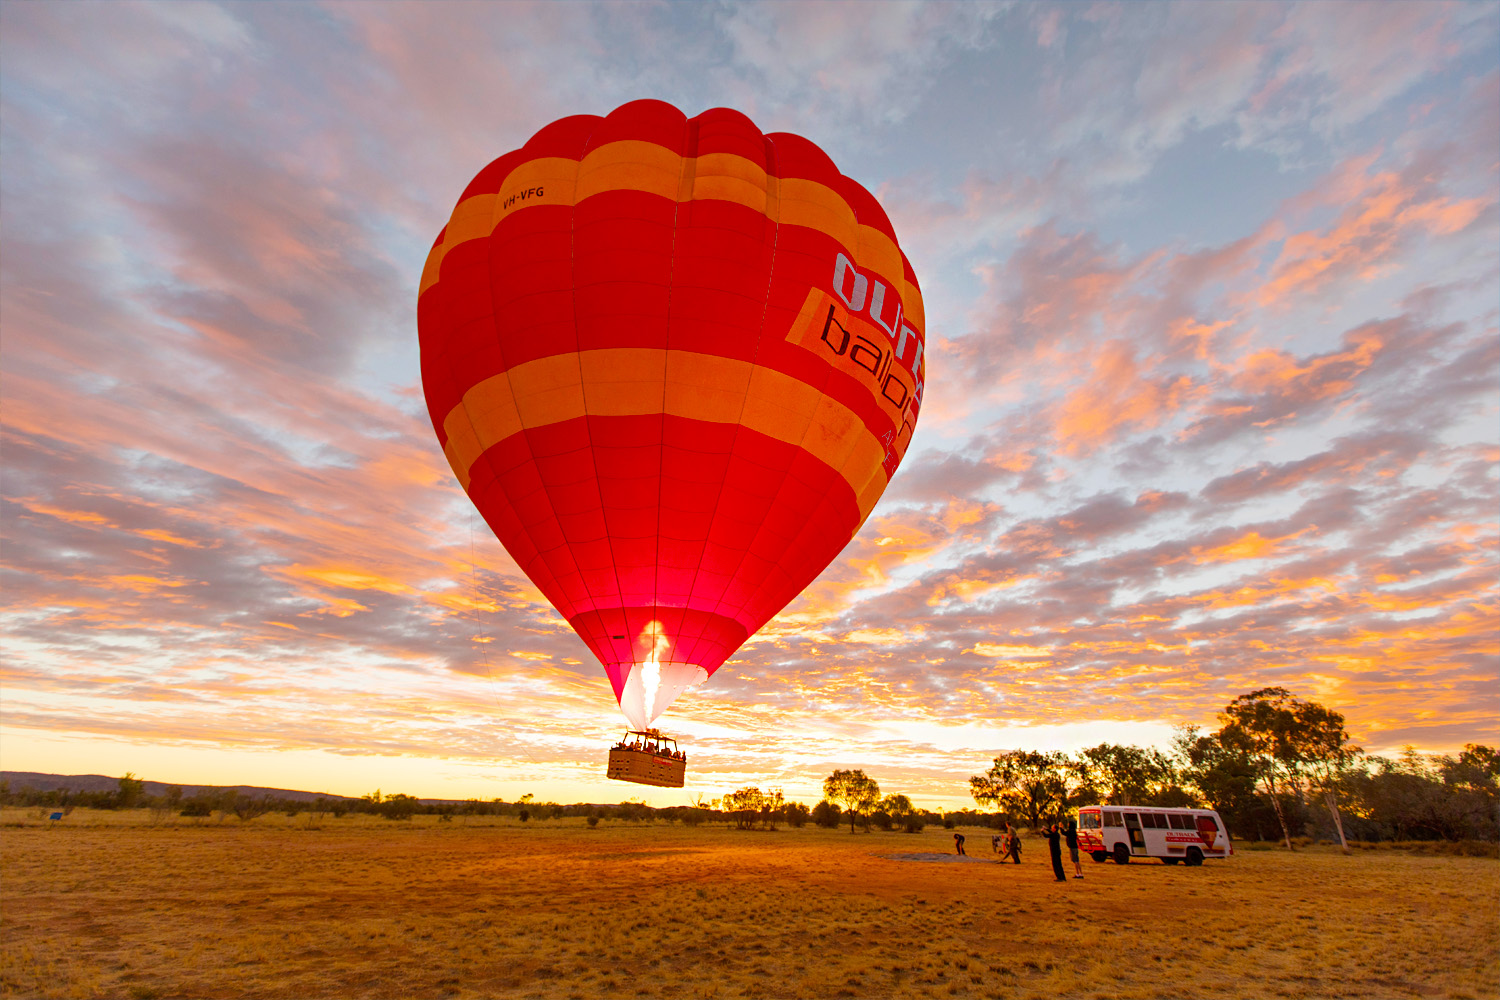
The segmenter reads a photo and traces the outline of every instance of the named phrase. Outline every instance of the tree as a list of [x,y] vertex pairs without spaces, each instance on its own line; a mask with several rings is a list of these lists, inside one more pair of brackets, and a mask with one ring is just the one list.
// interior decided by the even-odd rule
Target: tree
[[890,794],[881,801],[880,809],[891,817],[894,824],[899,825],[908,833],[922,832],[924,824],[921,812],[914,806],[909,797],[903,794]]
[[1104,743],[1084,750],[1079,753],[1084,791],[1098,795],[1099,800],[1121,805],[1137,805],[1149,803],[1174,783],[1175,775],[1170,759],[1158,750]]
[[1182,727],[1174,738],[1173,746],[1181,777],[1190,783],[1237,833],[1253,826],[1257,810],[1256,794],[1257,770],[1250,756],[1249,745],[1237,731],[1200,735],[1195,727]]
[[903,822],[907,816],[913,813],[915,809],[909,797],[903,794],[891,794],[885,796],[880,803],[879,808],[891,816],[894,821]]
[[765,795],[759,788],[751,786],[728,793],[722,798],[721,809],[729,814],[731,821],[737,829],[749,830],[753,828],[765,804]]
[[232,811],[241,822],[250,822],[269,811],[272,806],[272,800],[264,796],[256,798],[240,798],[236,795],[232,802]]
[[153,825],[162,823],[169,816],[182,808],[183,790],[180,786],[170,786],[165,790],[164,794],[152,804],[152,819]]
[[828,800],[842,805],[850,820],[852,835],[856,818],[874,810],[880,798],[880,791],[878,783],[864,774],[863,770],[836,770],[824,781],[824,795]]
[[1292,735],[1293,750],[1309,771],[1314,786],[1322,791],[1344,853],[1350,853],[1338,804],[1337,791],[1350,767],[1363,752],[1362,748],[1353,745],[1345,728],[1343,715],[1314,702],[1293,700],[1293,710],[1296,722]]
[[776,827],[776,822],[781,816],[784,804],[784,795],[782,789],[774,788],[762,794],[761,813],[769,830],[774,831]]
[[810,818],[818,827],[831,828],[838,826],[841,810],[839,806],[825,799],[817,803],[810,811]]
[[133,772],[128,772],[118,779],[119,783],[115,801],[116,808],[129,809],[134,807],[140,802],[144,795],[144,781],[136,777]]
[[401,793],[396,793],[387,797],[381,805],[380,812],[386,818],[394,820],[409,820],[421,804],[416,797]]
[[1287,850],[1293,849],[1282,796],[1300,785],[1302,759],[1299,750],[1299,736],[1302,726],[1298,718],[1298,703],[1288,690],[1278,687],[1268,687],[1237,697],[1220,713],[1225,729],[1233,739],[1244,741],[1256,770],[1258,782],[1263,783],[1281,828]]
[[983,775],[972,776],[970,780],[971,794],[979,805],[1016,811],[1027,817],[1033,829],[1040,826],[1042,814],[1066,807],[1068,797],[1067,781],[1070,762],[1065,754],[1015,750],[1003,753],[995,758],[993,766]]

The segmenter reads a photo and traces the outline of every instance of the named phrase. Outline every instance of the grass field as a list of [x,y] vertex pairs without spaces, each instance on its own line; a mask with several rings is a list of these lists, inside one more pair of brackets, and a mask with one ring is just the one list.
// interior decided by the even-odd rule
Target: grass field
[[1250,851],[1199,868],[1085,863],[1085,880],[1055,883],[1040,841],[1029,841],[1021,867],[990,863],[988,831],[971,830],[972,864],[897,861],[880,855],[951,851],[951,834],[936,828],[917,835],[808,829],[771,832],[604,822],[591,831],[580,820],[399,823],[352,815],[307,829],[306,818],[149,825],[148,814],[75,813],[52,829],[32,811],[5,810],[0,840],[0,993],[28,997],[922,997],[1492,997],[1500,980],[1500,864],[1490,859],[1367,852],[1344,858],[1334,850]]

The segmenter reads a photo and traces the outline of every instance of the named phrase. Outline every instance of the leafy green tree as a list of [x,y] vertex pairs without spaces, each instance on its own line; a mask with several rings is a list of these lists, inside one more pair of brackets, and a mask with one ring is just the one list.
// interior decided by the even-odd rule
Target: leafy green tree
[[1070,759],[1064,754],[1016,750],[1003,753],[995,758],[993,765],[984,775],[970,776],[971,796],[982,806],[1013,811],[1025,816],[1033,829],[1042,826],[1042,816],[1066,808],[1069,796],[1068,779],[1073,772]]
[[1252,825],[1250,821],[1256,807],[1257,770],[1251,758],[1248,744],[1237,732],[1201,734],[1196,727],[1182,727],[1174,737],[1173,746],[1181,777],[1198,790],[1209,806],[1219,812],[1231,828],[1242,830]]
[[1274,810],[1288,851],[1293,849],[1283,796],[1296,790],[1300,784],[1304,760],[1301,754],[1302,724],[1298,717],[1299,702],[1285,688],[1269,687],[1236,697],[1220,715],[1224,730],[1234,741],[1241,741],[1249,748],[1249,758],[1254,764],[1258,782],[1262,784]]
[[1363,828],[1365,837],[1399,840],[1468,839],[1491,841],[1500,839],[1500,778],[1494,749],[1470,743],[1458,757],[1424,755],[1409,747],[1394,759],[1375,756],[1365,758],[1365,766],[1346,775],[1344,786],[1357,824]]
[[183,789],[179,786],[169,786],[163,794],[152,803],[152,819],[153,825],[160,824],[173,814],[181,811],[183,796]]
[[869,777],[861,770],[835,770],[824,782],[824,794],[826,799],[841,805],[850,820],[852,835],[857,817],[873,812],[879,802],[880,792],[878,783]]
[[777,822],[781,817],[785,802],[782,789],[774,788],[763,793],[761,805],[761,815],[769,830],[775,831]]
[[274,804],[270,798],[263,796],[252,798],[241,798],[236,795],[232,805],[232,811],[241,822],[250,822],[269,811]]
[[1310,777],[1312,786],[1322,793],[1344,853],[1348,855],[1349,849],[1338,801],[1338,791],[1348,773],[1363,752],[1362,748],[1353,745],[1344,725],[1343,715],[1314,702],[1292,699],[1292,707],[1295,717],[1295,727],[1292,734],[1292,748]]
[[118,779],[119,783],[115,799],[115,808],[128,809],[133,808],[141,802],[144,796],[144,781],[140,779],[132,772],[128,772]]
[[407,794],[398,793],[387,796],[381,806],[380,812],[385,818],[393,820],[409,820],[420,807],[420,801],[415,797]]
[[750,830],[754,827],[765,805],[765,795],[759,788],[751,786],[724,795],[721,801],[721,809],[728,814],[736,829]]
[[903,794],[891,794],[885,796],[880,802],[879,808],[891,816],[895,822],[904,822],[905,818],[915,812],[915,808],[909,797]]
[[785,805],[783,809],[783,817],[789,826],[800,829],[806,825],[810,818],[810,811],[805,804],[798,802],[793,802]]
[[1081,790],[1100,801],[1123,805],[1138,805],[1151,803],[1175,782],[1175,773],[1170,759],[1158,750],[1125,745],[1102,744],[1080,751]]
[[825,799],[814,805],[810,812],[810,818],[815,825],[825,828],[833,828],[837,826],[840,818],[841,810],[838,805]]

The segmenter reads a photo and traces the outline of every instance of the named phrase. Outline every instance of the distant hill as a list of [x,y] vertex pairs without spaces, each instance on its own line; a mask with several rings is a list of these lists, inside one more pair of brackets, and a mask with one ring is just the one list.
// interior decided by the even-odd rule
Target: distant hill
[[[42,791],[63,790],[70,792],[112,792],[119,788],[118,778],[99,775],[66,775],[6,770],[0,772],[0,780],[8,783],[9,789],[13,792],[28,788]],[[355,801],[354,797],[337,795],[326,792],[315,792],[253,786],[174,785],[156,781],[144,781],[144,793],[149,796],[161,796],[170,787],[180,787],[186,799],[203,792],[212,793],[234,788],[241,796],[252,798],[267,797],[302,802],[310,802],[318,798]]]

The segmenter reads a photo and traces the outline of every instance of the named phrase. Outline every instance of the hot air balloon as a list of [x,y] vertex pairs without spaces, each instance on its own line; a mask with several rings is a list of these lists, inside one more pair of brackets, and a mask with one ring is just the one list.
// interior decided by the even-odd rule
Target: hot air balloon
[[507,551],[599,659],[631,729],[643,734],[685,688],[706,679],[833,560],[867,519],[909,446],[923,396],[925,324],[918,282],[879,203],[810,140],[788,133],[763,134],[744,114],[719,107],[690,119],[668,103],[636,100],[608,115],[561,118],[484,168],[469,184],[432,248],[420,282],[418,314],[424,392],[435,431],[457,478]]

